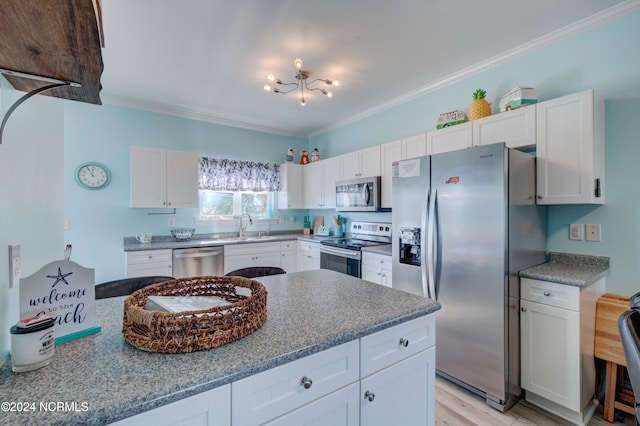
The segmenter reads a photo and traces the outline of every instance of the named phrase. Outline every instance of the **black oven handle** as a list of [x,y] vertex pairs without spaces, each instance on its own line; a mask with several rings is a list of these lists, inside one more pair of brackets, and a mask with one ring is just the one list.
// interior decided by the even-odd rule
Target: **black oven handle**
[[326,246],[322,246],[321,248],[320,246],[320,252],[323,253],[340,256],[343,257],[349,257],[357,259],[360,259],[360,253],[359,251],[349,250],[345,250],[330,248]]

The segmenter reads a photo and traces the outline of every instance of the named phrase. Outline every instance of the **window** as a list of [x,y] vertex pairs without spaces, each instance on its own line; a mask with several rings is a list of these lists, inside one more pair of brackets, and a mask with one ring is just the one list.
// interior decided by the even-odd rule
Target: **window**
[[199,175],[200,217],[203,220],[231,219],[238,218],[245,212],[249,213],[253,218],[272,218],[274,213],[276,200],[275,193],[280,190],[280,176],[279,165],[255,162],[208,158],[203,156],[200,160]]
[[200,220],[207,220],[231,219],[240,217],[244,211],[249,213],[253,219],[264,219],[273,217],[275,202],[275,192],[237,192],[223,191],[199,190],[200,206]]

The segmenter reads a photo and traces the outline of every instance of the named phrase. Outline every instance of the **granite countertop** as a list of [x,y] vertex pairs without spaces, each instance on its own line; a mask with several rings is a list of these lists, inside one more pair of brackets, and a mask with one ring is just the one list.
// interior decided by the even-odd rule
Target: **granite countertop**
[[[96,302],[97,323],[102,327],[102,332],[57,346],[53,361],[50,365],[28,373],[12,373],[10,360],[0,368],[0,402],[35,402],[35,410],[28,412],[1,412],[0,425],[40,424],[55,425],[103,425],[211,389],[421,316],[437,311],[441,307],[438,302],[327,270],[318,270],[258,278],[268,290],[268,319],[261,328],[242,339],[214,349],[187,354],[158,354],[141,351],[125,342],[122,333],[123,304],[125,297],[100,300]],[[45,411],[39,408],[40,402],[76,403],[77,410]]]
[[367,247],[363,247],[361,250],[365,252],[369,252],[379,254],[388,255],[392,255],[392,244],[384,244],[382,245],[373,246]]
[[328,238],[289,232],[288,233],[276,234],[265,236],[251,235],[242,239],[235,235],[225,235],[195,234],[190,241],[177,241],[170,235],[153,236],[151,243],[141,243],[137,241],[135,237],[124,237],[124,252],[147,250],[176,249],[198,247],[209,247],[233,244],[240,244],[287,241],[293,240],[320,241]]
[[587,287],[609,274],[609,257],[572,254],[551,252],[549,262],[520,271],[520,277],[528,278],[581,287]]

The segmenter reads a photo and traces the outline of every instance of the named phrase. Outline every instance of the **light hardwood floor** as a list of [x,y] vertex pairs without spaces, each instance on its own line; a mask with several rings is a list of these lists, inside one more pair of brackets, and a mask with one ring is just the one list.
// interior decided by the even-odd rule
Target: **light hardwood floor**
[[[502,413],[488,406],[483,399],[467,390],[436,375],[436,425],[443,426],[465,426],[469,425],[488,426],[510,425],[521,426],[537,425],[542,426],[570,425],[572,424],[539,408],[523,400],[506,412]],[[589,426],[634,426],[635,423],[631,415],[626,415],[623,423],[610,423],[602,419],[602,415],[597,412],[589,423]]]

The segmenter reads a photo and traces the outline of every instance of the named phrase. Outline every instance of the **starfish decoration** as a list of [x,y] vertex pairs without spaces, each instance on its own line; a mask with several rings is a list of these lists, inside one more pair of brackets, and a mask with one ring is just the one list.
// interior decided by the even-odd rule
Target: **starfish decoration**
[[52,288],[56,286],[55,285],[61,281],[68,285],[69,285],[65,278],[73,273],[74,272],[71,272],[64,274],[61,272],[61,268],[58,268],[58,272],[57,276],[53,276],[47,275],[48,278],[52,278],[56,279],[56,280],[52,286]]

